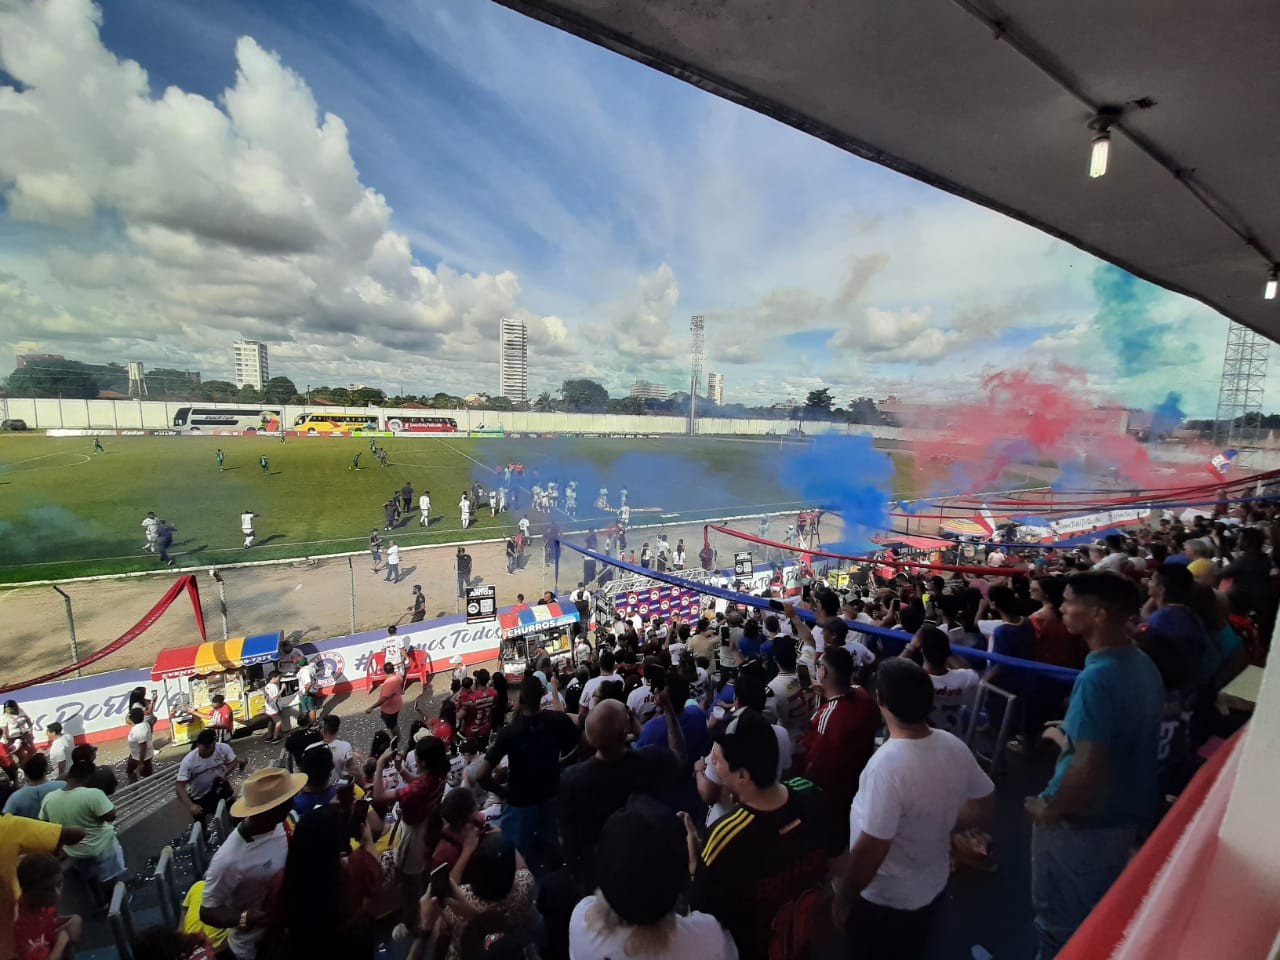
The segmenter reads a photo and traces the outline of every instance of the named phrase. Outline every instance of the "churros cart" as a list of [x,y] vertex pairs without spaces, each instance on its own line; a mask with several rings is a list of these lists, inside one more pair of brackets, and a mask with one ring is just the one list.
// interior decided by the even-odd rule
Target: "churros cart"
[[220,694],[232,710],[237,729],[251,725],[265,714],[265,698],[262,690],[270,664],[278,659],[283,630],[275,632],[162,650],[152,668],[152,680],[163,682],[164,698],[172,719],[174,740],[192,742],[203,727],[212,710],[212,696]]
[[502,632],[500,644],[500,663],[503,673],[510,678],[517,679],[522,678],[527,667],[533,666],[541,650],[552,659],[553,666],[572,657],[571,627],[581,619],[575,607],[551,603],[519,606],[499,614],[499,625]]

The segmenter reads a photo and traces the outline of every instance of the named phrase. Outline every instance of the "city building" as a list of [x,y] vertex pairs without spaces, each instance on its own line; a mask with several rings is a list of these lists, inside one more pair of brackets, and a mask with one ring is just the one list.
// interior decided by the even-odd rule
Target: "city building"
[[637,379],[630,388],[630,397],[634,398],[658,400],[667,400],[670,396],[670,390],[665,386],[641,379]]
[[707,399],[718,405],[723,405],[724,391],[724,377],[722,373],[715,371],[709,371],[707,375]]
[[63,355],[45,354],[21,354],[17,356],[16,369],[21,370],[29,363],[36,361],[61,361],[65,359]]
[[268,351],[266,344],[251,340],[239,340],[233,344],[234,360],[234,382],[237,387],[251,386],[260,392],[269,380]]
[[500,321],[499,340],[499,384],[498,395],[503,396],[514,402],[524,402],[528,400],[528,337],[526,325],[523,320],[502,317]]

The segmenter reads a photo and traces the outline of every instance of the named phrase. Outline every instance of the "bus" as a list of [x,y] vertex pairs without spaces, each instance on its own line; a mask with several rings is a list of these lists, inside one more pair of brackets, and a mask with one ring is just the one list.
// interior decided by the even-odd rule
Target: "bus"
[[349,434],[354,431],[379,431],[378,418],[376,414],[303,413],[297,416],[294,421],[294,430],[312,435],[324,434]]
[[458,425],[456,419],[448,417],[411,415],[396,415],[387,417],[386,424],[386,430],[395,433],[453,433],[458,431]]
[[250,408],[213,408],[179,407],[174,415],[172,424],[175,429],[190,433],[240,433],[255,434],[260,432],[277,433],[282,430],[281,413],[280,409]]

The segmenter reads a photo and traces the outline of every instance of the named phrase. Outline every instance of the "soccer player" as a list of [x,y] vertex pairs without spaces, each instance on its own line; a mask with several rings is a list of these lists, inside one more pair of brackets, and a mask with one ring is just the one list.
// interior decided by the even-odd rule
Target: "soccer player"
[[376,439],[372,438],[369,441],[370,453],[376,455],[377,449]]
[[258,461],[263,475],[267,475],[269,472],[269,458],[264,454],[260,456]]
[[215,458],[219,472],[224,472],[225,455],[221,448],[218,448],[215,453]]
[[461,517],[461,525],[464,530],[468,528],[470,524],[471,502],[466,491],[463,491],[459,502],[459,506]]
[[353,458],[351,465],[349,468],[351,470],[360,470],[359,462],[363,452],[357,452]]
[[94,451],[95,455],[99,453],[105,453],[105,450],[101,442],[100,437],[96,436],[94,438]]
[[250,548],[253,544],[255,539],[254,520],[258,515],[251,510],[247,510],[241,514],[241,521],[242,531],[244,535],[244,548]]
[[430,491],[424,491],[419,498],[420,526],[426,527],[429,526],[429,518],[431,506]]

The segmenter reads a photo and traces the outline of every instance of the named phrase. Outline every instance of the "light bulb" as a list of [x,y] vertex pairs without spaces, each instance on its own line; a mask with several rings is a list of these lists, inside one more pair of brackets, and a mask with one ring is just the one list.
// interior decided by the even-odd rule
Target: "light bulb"
[[1264,300],[1276,300],[1278,291],[1278,277],[1277,270],[1273,268],[1270,272],[1264,287]]
[[1093,140],[1091,150],[1089,176],[1093,178],[1099,178],[1106,174],[1108,166],[1110,137],[1109,132],[1103,131]]

